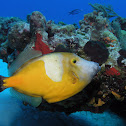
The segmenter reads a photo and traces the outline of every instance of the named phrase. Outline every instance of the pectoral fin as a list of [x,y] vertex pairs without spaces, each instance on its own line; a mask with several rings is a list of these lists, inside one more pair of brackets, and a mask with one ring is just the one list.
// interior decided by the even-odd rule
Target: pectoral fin
[[72,71],[72,83],[75,84],[76,84],[79,78],[78,78],[76,74]]

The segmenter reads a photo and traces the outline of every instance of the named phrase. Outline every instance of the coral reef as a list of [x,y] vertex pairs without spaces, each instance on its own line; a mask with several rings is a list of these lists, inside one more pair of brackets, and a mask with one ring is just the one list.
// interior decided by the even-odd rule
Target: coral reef
[[120,42],[120,45],[122,49],[126,50],[126,43],[125,45],[126,37],[126,18],[119,17],[119,18],[114,19],[112,22],[112,26],[114,30],[113,31],[114,33],[118,38]]
[[[117,37],[115,36],[113,32],[113,27],[112,29],[110,21],[107,18],[103,16],[103,12],[98,12],[94,11],[94,12],[84,15],[84,20],[82,20],[78,23],[80,23],[80,29],[78,29],[78,32],[86,36],[89,35],[89,40],[98,41],[99,41],[105,44],[107,48],[109,51],[109,56],[107,60],[107,64],[114,65],[114,66],[117,65],[117,60],[119,56],[118,50],[119,52],[120,48],[120,44]],[[111,58],[114,56],[116,58]]]
[[47,23],[48,32],[50,35],[49,31],[50,32],[53,34],[62,32],[64,34],[69,34],[75,31],[75,29],[74,25],[59,25],[61,26],[48,22]]
[[126,50],[126,43],[125,45],[126,39],[126,31],[125,30],[121,30],[120,39],[120,44],[122,49]]
[[73,51],[71,52],[78,53],[82,50],[79,51],[79,48],[83,48],[83,45],[87,43],[86,42],[89,40],[86,37],[80,34],[76,34],[76,30],[74,26],[75,25],[58,25],[56,24],[52,21],[48,21],[47,24],[48,41],[49,45],[50,45],[54,48],[51,50],[56,50],[54,49],[58,47],[56,46],[62,45],[66,48],[68,48],[68,49]]
[[0,43],[5,42],[7,38],[8,30],[9,32],[10,26],[11,28],[13,24],[18,21],[20,21],[22,20],[16,17],[14,17],[8,18],[10,17],[6,18],[0,17]]
[[120,26],[122,30],[126,30],[126,18],[120,17],[117,18],[112,21],[113,22],[114,21],[119,22]]
[[16,22],[21,21],[22,21],[22,20],[16,17],[12,17],[8,18],[10,17],[6,18],[0,17],[0,58],[2,58],[4,62],[8,62],[7,59],[8,55],[9,55],[15,50],[10,49],[8,46],[8,33],[10,29]]
[[87,34],[87,31],[89,35],[90,33],[90,39],[95,41],[99,39],[100,39],[101,36],[104,31],[105,30],[109,30],[111,31],[112,29],[110,25],[110,24],[109,20],[105,17],[103,17],[103,12],[98,12],[94,11],[94,12],[84,15],[84,20],[82,20],[78,23],[80,23],[80,28],[81,32],[86,32]]
[[113,33],[119,38],[117,39],[120,39],[121,29],[121,25],[117,19],[120,19],[118,18],[116,19],[114,19],[111,24],[111,25],[113,29]]
[[[102,67],[101,71],[93,80],[83,91],[76,95],[70,98],[63,101],[57,103],[49,104],[43,100],[41,105],[37,108],[40,110],[57,111],[61,111],[67,114],[78,111],[86,110],[98,113],[103,111],[109,107],[113,106],[113,102],[121,102],[121,104],[126,103],[126,78],[125,80],[126,72],[126,49],[125,45],[126,35],[126,20],[117,15],[112,9],[112,8],[96,4],[89,4],[96,10],[91,13],[85,14],[83,19],[79,22],[80,28],[74,27],[77,25],[68,25],[61,22],[57,24],[51,20],[47,21],[44,15],[37,11],[35,11],[27,17],[28,23],[17,18],[0,18],[0,29],[1,33],[0,40],[0,57],[3,61],[8,63],[9,71],[13,70],[12,74],[21,66],[15,65],[16,63],[16,59],[20,59],[21,56],[26,55],[27,50],[29,49],[32,56],[29,56],[29,59],[38,56],[36,55],[46,54],[54,51],[57,52],[70,52],[75,53],[84,58],[88,60],[92,60],[98,62]],[[109,17],[117,16],[118,18],[113,20],[110,24]],[[21,62],[22,65],[26,60],[19,60],[17,63]],[[34,50],[40,51],[38,52],[33,53]],[[6,22],[2,22],[3,19]]]
[[22,51],[30,41],[30,27],[28,23],[23,22],[19,21],[21,22],[16,22],[10,29],[8,33],[8,45],[10,48],[14,50],[15,49],[20,50],[18,51]]

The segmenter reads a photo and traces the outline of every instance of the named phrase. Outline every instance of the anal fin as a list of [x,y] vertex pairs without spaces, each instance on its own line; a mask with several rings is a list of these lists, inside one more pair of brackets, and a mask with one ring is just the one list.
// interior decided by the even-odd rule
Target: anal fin
[[42,97],[34,97],[26,95],[17,91],[13,88],[11,88],[10,91],[12,96],[20,100],[29,104],[34,107],[38,107],[41,103],[42,101]]

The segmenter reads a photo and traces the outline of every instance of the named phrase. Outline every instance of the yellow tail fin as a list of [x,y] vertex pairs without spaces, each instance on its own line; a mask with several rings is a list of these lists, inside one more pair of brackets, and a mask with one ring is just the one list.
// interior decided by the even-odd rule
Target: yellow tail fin
[[7,88],[10,87],[16,87],[18,85],[22,83],[20,82],[22,82],[20,77],[18,76],[14,76],[7,78],[3,79],[3,86]]

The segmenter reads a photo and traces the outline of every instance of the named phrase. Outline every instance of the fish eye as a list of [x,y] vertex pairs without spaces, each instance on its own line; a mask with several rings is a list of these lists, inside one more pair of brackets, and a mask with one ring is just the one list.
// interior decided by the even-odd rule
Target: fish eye
[[75,63],[78,61],[76,59],[72,59],[72,63],[76,64]]

